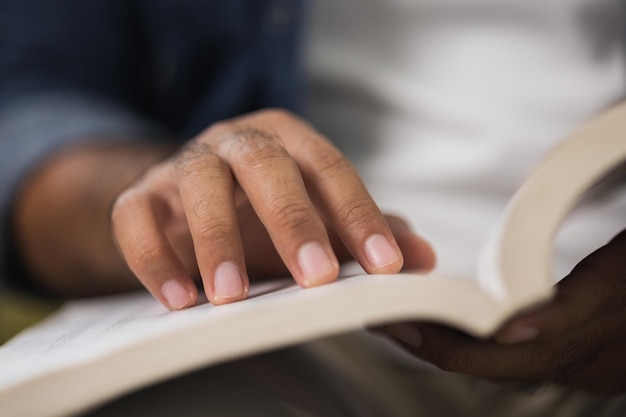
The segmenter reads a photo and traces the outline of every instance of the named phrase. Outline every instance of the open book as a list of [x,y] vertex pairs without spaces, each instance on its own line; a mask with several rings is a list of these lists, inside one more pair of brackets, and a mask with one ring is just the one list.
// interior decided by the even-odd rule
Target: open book
[[626,139],[622,133],[626,118],[626,105],[620,105],[599,116],[557,147],[536,170],[510,202],[493,234],[477,273],[477,279],[470,281],[437,276],[404,274],[348,277],[329,285],[303,290],[287,279],[252,286],[249,300],[217,307],[205,303],[184,311],[169,312],[146,292],[72,302],[39,325],[24,332],[0,348],[0,411],[3,416],[53,416],[77,413],[135,389],[203,367],[239,357],[372,325],[404,320],[433,320],[454,326],[476,336],[487,336],[514,313],[549,299],[553,291],[550,262],[552,241],[562,219],[591,185],[626,159]]

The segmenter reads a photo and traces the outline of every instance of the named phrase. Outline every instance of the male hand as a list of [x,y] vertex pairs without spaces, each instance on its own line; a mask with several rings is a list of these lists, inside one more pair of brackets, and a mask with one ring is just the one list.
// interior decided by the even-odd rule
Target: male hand
[[626,230],[608,244],[587,257],[566,277],[558,284],[556,298],[548,305],[538,310],[515,317],[502,327],[492,340],[476,340],[459,332],[439,325],[420,323],[405,323],[390,326],[384,330],[417,355],[448,371],[464,373],[499,380],[510,380],[532,383],[553,382],[599,394],[609,395],[626,392]]
[[337,279],[340,262],[353,256],[368,273],[395,273],[403,267],[430,269],[434,263],[434,256],[428,243],[409,233],[405,224],[396,218],[387,220],[371,198],[354,168],[337,149],[305,122],[284,111],[266,110],[213,125],[193,139],[174,156],[150,168],[145,175],[118,196],[112,211],[114,236],[121,253],[130,268],[147,289],[172,310],[195,305],[197,294],[194,277],[200,275],[207,296],[212,303],[219,304],[247,298],[249,276],[291,274],[300,285],[308,287],[327,283]]

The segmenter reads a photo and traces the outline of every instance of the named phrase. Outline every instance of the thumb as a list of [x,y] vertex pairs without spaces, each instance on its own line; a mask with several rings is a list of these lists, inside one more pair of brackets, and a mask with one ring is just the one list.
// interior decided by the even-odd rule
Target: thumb
[[621,276],[624,272],[624,266],[621,261],[626,254],[623,246],[616,245],[614,241],[599,249],[580,262],[569,275],[558,284],[556,297],[550,304],[532,312],[526,313],[511,320],[494,336],[497,342],[503,344],[512,344],[526,342],[533,340],[547,340],[557,338],[574,331],[592,321],[623,308],[623,301],[626,296],[626,288],[623,284]]

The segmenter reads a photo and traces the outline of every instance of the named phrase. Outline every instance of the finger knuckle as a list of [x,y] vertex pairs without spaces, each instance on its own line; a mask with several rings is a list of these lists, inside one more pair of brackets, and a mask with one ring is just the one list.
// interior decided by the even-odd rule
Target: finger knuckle
[[354,168],[351,162],[341,154],[339,150],[328,146],[324,146],[323,149],[316,151],[313,160],[313,164],[318,174],[324,176],[338,176],[342,177],[348,174],[355,172]]
[[275,223],[276,227],[284,233],[296,234],[312,226],[315,220],[314,214],[311,208],[304,202],[288,201],[281,201],[281,202],[273,204],[270,211]]
[[595,342],[596,338],[591,335],[584,337],[568,338],[563,343],[556,362],[559,374],[566,376],[570,376],[578,373],[589,367],[590,364],[595,360],[598,349]]
[[212,219],[205,219],[200,222],[197,227],[196,234],[198,236],[206,242],[210,242],[217,245],[226,244],[232,241],[237,232],[236,226],[224,219]]
[[[555,359],[552,354],[550,349],[542,345],[530,345],[520,354],[516,366],[512,369],[507,370],[505,377],[512,378],[517,378],[522,377],[526,380],[545,380],[552,372],[551,367],[553,367],[555,363]],[[518,375],[518,369],[522,371],[523,375]]]
[[435,354],[433,363],[438,367],[443,370],[449,372],[461,371],[463,369],[463,359],[462,355],[458,352],[454,351],[442,351]]
[[135,243],[135,247],[133,253],[129,257],[127,254],[127,261],[136,273],[140,273],[143,271],[151,271],[158,270],[166,258],[167,260],[167,252],[166,248],[158,244],[149,244],[145,242],[141,242],[139,243]]
[[209,144],[199,141],[191,141],[182,147],[173,159],[175,169],[179,176],[183,177],[195,172],[201,171],[213,167],[223,168],[224,164],[222,160],[216,153]]
[[356,198],[358,199],[352,199],[342,202],[338,205],[337,212],[338,220],[340,224],[350,229],[369,228],[373,223],[378,221],[381,215],[375,205],[369,200]]
[[534,377],[540,379],[562,383],[566,384],[590,366],[596,358],[598,349],[592,337],[583,338],[577,337],[575,338],[564,338],[556,342],[552,342],[550,346],[541,345],[533,349],[534,362],[529,365],[536,370]]
[[229,159],[236,161],[236,165],[248,168],[259,168],[271,164],[273,161],[288,157],[287,151],[279,142],[275,134],[254,128],[246,128],[233,133],[230,138],[231,144],[229,152]]

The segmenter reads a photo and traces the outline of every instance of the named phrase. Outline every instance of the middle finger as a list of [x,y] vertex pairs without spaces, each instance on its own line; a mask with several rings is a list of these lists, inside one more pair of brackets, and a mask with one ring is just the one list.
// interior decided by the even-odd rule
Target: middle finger
[[297,282],[305,287],[327,283],[337,278],[339,271],[338,261],[332,250],[324,224],[310,199],[298,167],[283,146],[276,132],[266,126],[246,125],[231,123],[216,126],[207,133],[205,140],[215,148],[218,155],[226,161],[261,221],[267,230],[273,243],[281,258]]

